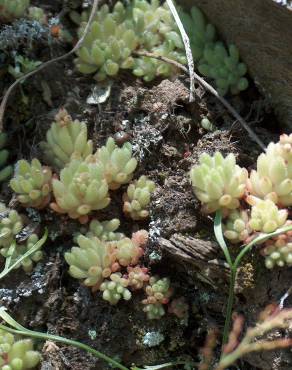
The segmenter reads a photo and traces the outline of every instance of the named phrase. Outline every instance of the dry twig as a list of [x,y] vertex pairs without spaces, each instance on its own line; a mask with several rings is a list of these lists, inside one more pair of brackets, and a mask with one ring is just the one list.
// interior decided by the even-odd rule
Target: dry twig
[[1,102],[0,109],[0,133],[3,129],[3,121],[7,102],[11,93],[17,85],[50,65],[56,62],[58,62],[66,58],[74,53],[81,47],[84,40],[89,30],[91,24],[93,20],[98,7],[99,0],[94,0],[89,19],[82,36],[75,45],[72,50],[67,53],[43,63],[36,69],[26,74],[18,79],[9,87],[4,96]]
[[194,63],[191,49],[190,44],[189,38],[186,32],[178,14],[176,9],[172,0],[166,0],[167,3],[170,9],[179,29],[185,47],[186,55],[188,63],[188,70],[190,78],[190,102],[193,102],[195,99],[195,80],[194,67]]

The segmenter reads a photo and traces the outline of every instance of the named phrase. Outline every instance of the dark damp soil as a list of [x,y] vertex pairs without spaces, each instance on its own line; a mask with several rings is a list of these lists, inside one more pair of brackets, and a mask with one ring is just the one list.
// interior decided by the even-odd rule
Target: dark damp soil
[[[83,342],[114,358],[127,366],[159,364],[179,358],[200,361],[199,350],[209,329],[215,326],[223,330],[228,287],[228,274],[221,251],[214,241],[211,219],[200,214],[200,205],[193,195],[188,178],[188,172],[203,152],[213,153],[218,150],[224,154],[235,153],[240,165],[252,168],[261,149],[250,140],[247,134],[216,99],[198,87],[195,102],[189,103],[188,78],[177,76],[170,80],[157,80],[151,84],[146,84],[124,72],[112,83],[110,95],[104,103],[88,105],[88,97],[100,92],[100,88],[91,77],[82,76],[74,70],[73,57],[44,69],[15,90],[9,101],[5,116],[5,128],[8,133],[11,163],[20,158],[41,158],[38,143],[43,139],[52,119],[60,107],[65,107],[74,118],[87,121],[91,137],[96,147],[104,144],[108,136],[113,136],[118,140],[129,139],[133,145],[135,157],[140,161],[135,176],[147,175],[158,185],[151,204],[149,221],[142,223],[130,221],[123,216],[121,196],[124,188],[112,195],[111,205],[105,210],[95,214],[100,220],[118,217],[121,221],[121,231],[128,235],[140,228],[149,230],[150,238],[144,259],[151,272],[170,277],[177,297],[184,297],[189,305],[188,320],[181,320],[170,314],[157,321],[147,321],[142,310],[140,294],[135,294],[132,300],[112,307],[68,275],[63,253],[73,245],[71,236],[79,227],[78,223],[64,217],[58,218],[48,209],[40,211],[16,208],[33,220],[39,220],[42,231],[46,225],[49,230],[49,239],[45,247],[45,257],[30,276],[16,269],[0,284],[0,301],[21,324],[35,330],[56,334]],[[258,314],[267,304],[278,300],[290,286],[292,275],[291,269],[267,271],[264,267],[263,260],[255,251],[244,262],[238,276],[235,310],[245,315],[247,325],[254,324]],[[247,119],[265,144],[278,136],[278,125],[265,100],[252,85],[242,96],[227,97],[240,114]],[[75,348],[58,344],[39,342],[43,355],[42,370],[64,369],[85,370],[109,369],[108,365]],[[166,253],[160,245],[161,238],[169,240],[175,235],[212,241],[217,257],[205,262],[208,268],[198,269],[170,251]],[[29,46],[25,40],[20,40],[17,47],[31,57],[44,61],[69,50],[71,46],[44,33],[43,37],[33,40],[33,46]],[[291,351],[251,355],[237,365],[239,369],[290,369],[292,361]],[[57,15],[62,9],[62,1],[43,2],[52,15]],[[1,200],[8,203],[12,195],[7,183],[2,185]],[[202,117],[208,117],[214,126],[212,131],[205,130],[200,124]],[[13,80],[6,73],[0,83],[3,92]],[[159,339],[157,345],[149,346],[146,339],[149,334]],[[210,274],[209,268],[216,259],[217,263]],[[12,57],[7,45],[7,59]]]

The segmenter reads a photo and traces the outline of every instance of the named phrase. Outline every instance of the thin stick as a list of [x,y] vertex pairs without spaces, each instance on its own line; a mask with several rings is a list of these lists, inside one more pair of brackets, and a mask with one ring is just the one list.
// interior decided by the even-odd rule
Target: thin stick
[[16,80],[8,89],[5,94],[1,102],[0,109],[0,133],[3,129],[3,123],[6,105],[8,100],[11,93],[17,85],[50,65],[54,63],[62,60],[66,58],[74,53],[81,47],[83,42],[85,38],[88,33],[90,26],[93,20],[98,7],[99,0],[94,0],[89,19],[86,26],[83,34],[71,51],[58,57],[43,63],[39,67]]
[[[249,126],[246,122],[226,99],[220,95],[218,93],[214,88],[195,72],[193,72],[193,75],[198,82],[207,90],[217,98],[227,109],[231,114],[242,126],[248,133],[253,141],[255,142],[265,151],[266,148],[264,144],[251,128]],[[162,56],[158,56],[153,53],[145,52],[136,52],[136,54],[153,58],[166,62],[175,66],[183,71],[188,74],[189,72],[187,68],[178,62]]]
[[182,38],[185,48],[188,65],[190,80],[190,95],[189,99],[192,103],[195,99],[195,81],[194,64],[189,38],[186,32],[178,14],[176,9],[172,0],[166,0],[167,3],[170,9],[181,34]]

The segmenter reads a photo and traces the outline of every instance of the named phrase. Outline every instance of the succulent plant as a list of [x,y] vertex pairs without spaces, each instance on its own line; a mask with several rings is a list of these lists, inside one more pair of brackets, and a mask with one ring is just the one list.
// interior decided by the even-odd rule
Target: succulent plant
[[248,181],[248,189],[251,194],[262,199],[269,199],[282,206],[292,206],[292,134],[288,135],[281,135],[279,143],[270,143],[267,148],[265,153],[262,153],[257,160],[257,169],[251,171],[250,177]]
[[161,279],[157,276],[152,276],[149,281],[149,285],[147,285],[145,290],[148,297],[141,302],[145,305],[143,311],[147,313],[147,319],[158,319],[165,314],[165,311],[163,305],[167,304],[173,292],[172,288],[170,286],[170,282],[169,278],[163,278]]
[[7,162],[9,154],[8,150],[6,149],[5,148],[7,140],[7,134],[3,132],[1,132],[0,135],[0,182],[2,182],[10,178],[13,173],[13,168],[11,165],[7,165]]
[[83,283],[87,286],[99,289],[100,285],[104,279],[110,276],[114,272],[118,270],[119,266],[116,262],[116,249],[114,245],[113,246],[95,237],[88,238],[80,234],[77,239],[78,247],[73,247],[70,252],[65,252],[65,260],[70,265],[69,272],[71,276],[77,279],[85,279]]
[[275,267],[292,266],[292,237],[291,232],[287,232],[289,233],[279,235],[271,240],[268,240],[265,244],[264,249],[263,247],[261,251],[265,258],[265,262],[266,268],[271,269]]
[[[22,244],[17,244],[5,247],[0,250],[0,253],[6,258],[11,257],[11,265],[20,257],[30,250],[37,243],[39,239],[36,234],[31,234],[26,241]],[[25,272],[30,273],[33,269],[34,263],[39,262],[43,258],[43,254],[42,250],[38,250],[32,254],[28,257],[23,260],[19,264],[15,266],[15,270],[21,266]]]
[[[89,74],[97,72],[95,78],[99,81],[103,80],[109,76],[116,76],[120,69],[132,69],[136,76],[143,77],[145,81],[150,81],[159,75],[166,77],[173,73],[174,67],[156,59],[143,56],[139,57],[133,53],[137,51],[149,51],[158,56],[165,56],[180,62],[186,63],[186,59],[182,42],[180,36],[177,32],[177,27],[169,9],[165,6],[160,6],[159,1],[153,0],[149,3],[145,0],[135,0],[125,6],[119,1],[114,5],[112,13],[109,9],[108,5],[103,5],[98,11],[92,24],[88,34],[84,41],[83,47],[78,50],[77,55],[76,66],[81,73]],[[80,23],[79,34],[83,34],[89,14],[83,13],[80,17],[74,12],[74,19]]]
[[8,72],[16,79],[20,78],[26,74],[34,70],[43,63],[41,61],[33,60],[24,56],[16,54],[14,57],[14,66],[10,65],[8,67]]
[[131,267],[133,266],[129,266],[127,267],[128,279],[128,286],[132,288],[134,290],[142,289],[147,282],[149,281],[150,277],[148,273],[148,269],[144,267],[137,266]]
[[28,17],[29,19],[37,21],[41,24],[46,24],[47,22],[47,17],[43,9],[39,7],[32,6],[28,8]]
[[129,215],[133,220],[141,220],[147,218],[149,214],[147,207],[150,202],[151,193],[155,190],[155,183],[147,178],[146,176],[141,176],[138,180],[128,186],[127,191],[123,196],[124,204],[123,209],[125,214]]
[[116,245],[117,251],[116,256],[118,261],[120,265],[125,267],[130,265],[136,265],[141,257],[144,253],[143,247],[141,245],[134,242],[133,239],[127,238],[126,237],[112,243]]
[[137,161],[132,155],[132,145],[128,142],[124,143],[120,149],[116,144],[113,138],[109,138],[106,143],[106,145],[97,150],[97,151],[93,156],[97,162],[101,165],[104,176],[108,184],[109,189],[114,190],[118,189],[122,184],[129,183],[137,166]]
[[248,223],[249,227],[255,231],[259,232],[270,233],[275,231],[286,223],[288,215],[288,211],[285,209],[280,209],[269,199],[264,200],[251,196],[247,197],[247,202],[252,206],[250,219]]
[[194,192],[197,197],[203,204],[203,210],[207,213],[212,213],[219,209],[227,210],[239,208],[239,200],[244,196],[248,174],[247,170],[236,165],[235,156],[230,153],[225,159],[220,152],[216,152],[213,157],[204,152],[199,159],[200,164],[193,167],[190,172],[190,177]]
[[195,6],[193,6],[190,15],[182,10],[180,13],[181,18],[190,39],[193,57],[198,64],[198,71],[205,76],[215,80],[216,88],[220,95],[224,95],[230,90],[232,94],[236,94],[244,90],[248,87],[248,80],[244,76],[247,71],[246,65],[239,60],[239,51],[235,45],[229,45],[228,50],[221,41],[216,41],[216,31],[213,25],[207,22],[201,10]]
[[51,208],[59,213],[67,213],[70,218],[77,219],[81,222],[84,223],[88,221],[88,215],[91,211],[103,209],[109,204],[110,200],[108,193],[108,185],[104,177],[104,170],[101,164],[98,163],[91,158],[87,161],[72,160],[60,173],[60,179],[53,179],[52,183],[53,191],[55,198],[55,202],[51,203]]
[[1,370],[22,370],[31,369],[36,367],[40,361],[41,357],[39,352],[33,350],[33,342],[29,339],[20,340],[16,340],[15,336],[12,334],[0,329],[0,366]]
[[51,190],[51,185],[52,173],[49,167],[42,166],[38,159],[32,159],[31,164],[25,160],[20,160],[16,163],[14,177],[10,181],[10,186],[17,195],[17,199],[22,205],[26,207],[43,208],[49,203]]
[[98,220],[92,220],[89,225],[89,229],[87,233],[86,232],[86,236],[90,238],[92,237],[96,237],[101,240],[106,241],[112,241],[119,240],[125,237],[123,233],[116,232],[120,225],[120,220],[118,219],[111,219],[113,220],[99,222]]
[[69,163],[71,159],[85,159],[88,155],[92,154],[93,146],[92,141],[87,139],[87,126],[85,122],[81,122],[78,120],[73,120],[72,118],[65,109],[61,109],[55,117],[55,121],[52,123],[50,128],[47,132],[46,136],[47,142],[41,142],[40,145],[43,151],[45,160],[51,165],[58,169],[62,169]]
[[23,17],[30,4],[30,0],[0,0],[0,21],[3,22],[9,22],[16,18],[20,18]]
[[233,243],[245,242],[252,232],[252,230],[249,225],[249,213],[245,210],[235,210],[231,211],[223,225],[224,236]]
[[[14,210],[6,208],[5,204],[1,203],[0,204],[0,247],[6,248],[10,246],[13,242],[15,239],[15,237],[22,229],[24,227],[22,217],[20,216],[16,210]],[[2,254],[2,249],[1,252]]]
[[121,273],[114,273],[110,275],[110,280],[106,280],[101,284],[100,289],[103,293],[102,297],[112,305],[116,305],[119,301],[120,299],[129,300],[130,300],[132,296],[131,292],[127,289],[128,284],[128,280],[124,278],[123,278]]

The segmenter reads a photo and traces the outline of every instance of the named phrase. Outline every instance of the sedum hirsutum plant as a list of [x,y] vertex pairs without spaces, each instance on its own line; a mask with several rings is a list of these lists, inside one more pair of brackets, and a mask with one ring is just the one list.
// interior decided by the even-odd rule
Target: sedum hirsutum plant
[[144,253],[144,249],[148,239],[148,233],[144,230],[139,230],[129,238],[124,236],[117,240],[101,239],[91,234],[86,234],[91,236],[80,235],[76,238],[78,246],[71,247],[71,251],[65,253],[65,259],[69,266],[69,274],[76,279],[82,280],[84,285],[91,287],[93,291],[98,291],[102,292],[102,298],[112,305],[116,305],[120,300],[130,300],[134,291],[144,289],[147,296],[142,302],[145,311],[149,319],[157,319],[161,317],[165,314],[164,306],[168,303],[173,291],[168,278],[151,277],[147,268],[140,265],[141,259]]
[[[265,256],[265,264],[267,268],[291,266],[292,262],[291,231],[285,233],[286,228],[292,227],[288,211],[285,207],[292,205],[292,134],[288,135],[284,134],[277,143],[270,143],[264,153],[260,154],[257,160],[257,170],[251,170],[249,176],[247,170],[236,165],[234,156],[230,154],[225,158],[218,152],[212,157],[205,153],[200,156],[200,164],[192,168],[190,174],[194,192],[202,203],[204,211],[208,213],[220,211],[223,217],[222,226],[223,236],[233,244],[246,243],[252,243],[256,239],[256,244],[260,244],[261,253]],[[227,194],[236,200],[230,203],[232,209],[226,209],[224,198]],[[271,233],[281,233],[270,240],[264,236]],[[230,188],[238,190],[230,192]]]
[[30,0],[0,0],[0,22],[9,22],[16,18],[20,18],[24,16],[30,4]]
[[274,204],[271,200],[267,199],[268,200],[263,200],[250,196],[249,195],[248,201],[252,206],[250,219],[248,225],[255,231],[267,233],[270,233],[275,231],[286,223],[288,215],[287,209],[278,209],[277,205]]
[[106,280],[101,284],[100,289],[103,292],[102,296],[105,301],[108,301],[111,305],[115,305],[122,299],[126,300],[126,301],[130,300],[132,296],[131,292],[127,289],[128,283],[128,279],[124,278],[121,273],[114,273],[110,275],[110,280]]
[[288,233],[280,235],[266,242],[264,247],[261,250],[262,255],[265,257],[265,266],[269,269],[276,267],[284,267],[285,265],[289,267],[292,266],[292,236],[290,231]]
[[198,199],[202,202],[204,212],[211,213],[219,209],[230,210],[238,208],[240,203],[240,199],[244,196],[248,174],[247,170],[236,165],[235,156],[230,153],[225,159],[220,152],[216,152],[213,157],[204,152],[199,159],[200,164],[193,167],[190,172],[190,177],[193,190]]
[[53,191],[56,201],[51,203],[51,208],[59,213],[67,213],[72,219],[78,219],[83,222],[87,222],[88,218],[87,216],[91,211],[103,209],[109,204],[110,200],[108,193],[108,184],[104,177],[103,167],[90,157],[90,160],[83,161],[73,160],[60,172],[60,179],[54,178],[52,182]]
[[99,221],[95,219],[90,222],[88,231],[86,232],[86,236],[90,238],[92,237],[96,237],[101,240],[106,241],[113,241],[122,239],[124,237],[124,233],[116,232],[120,225],[120,220],[115,218],[111,220],[99,222]]
[[[11,258],[10,264],[13,264],[18,258],[22,256],[32,248],[40,240],[36,234],[31,234],[25,242],[21,244],[13,244],[8,247],[2,248],[0,250],[1,255],[6,258]],[[28,257],[24,259],[18,264],[15,267],[17,270],[20,266],[27,273],[33,272],[32,271],[35,263],[39,262],[43,258],[43,254],[42,250],[38,250],[33,253]],[[0,241],[1,243],[1,236]]]
[[7,134],[3,132],[1,132],[0,135],[0,182],[7,180],[13,173],[13,168],[11,165],[7,165],[7,162],[9,154],[8,150],[6,149],[5,148],[7,141]]
[[114,245],[108,245],[106,242],[102,241],[95,237],[90,238],[80,235],[77,239],[78,246],[72,247],[71,252],[65,253],[66,262],[70,265],[69,272],[71,276],[77,279],[83,279],[83,283],[87,286],[99,288],[100,284],[102,283],[103,279],[109,277],[111,273],[117,271],[119,267],[116,261],[116,250]]
[[[0,247],[5,248],[9,247],[15,239],[15,236],[23,229],[24,225],[22,218],[16,210],[10,209],[7,208],[4,203],[0,203]],[[2,254],[2,248],[1,252]]]
[[150,202],[151,194],[155,189],[155,183],[147,178],[146,176],[142,176],[132,184],[129,185],[126,192],[123,197],[124,203],[123,209],[124,213],[130,216],[134,220],[141,220],[146,218],[149,216],[149,212],[147,209]]
[[52,173],[49,167],[42,166],[40,162],[35,158],[30,163],[25,160],[20,160],[16,163],[14,176],[10,182],[10,186],[17,195],[17,199],[22,205],[26,207],[43,208],[49,203],[50,199],[51,187]]
[[246,241],[252,232],[252,230],[249,224],[249,215],[248,211],[244,210],[232,210],[226,219],[223,225],[224,236],[232,243],[237,243]]
[[17,340],[14,335],[4,330],[0,329],[0,370],[21,370],[32,369],[36,367],[39,363],[41,359],[40,353],[34,350],[33,346],[33,342],[29,339]]
[[45,160],[51,165],[58,169],[62,169],[69,163],[71,159],[84,159],[92,153],[93,149],[92,141],[87,138],[87,124],[78,120],[73,120],[72,118],[65,109],[61,109],[55,117],[55,121],[51,125],[50,129],[46,132],[46,141],[40,143],[40,146],[43,151]]
[[[158,56],[164,56],[185,64],[186,60],[183,44],[179,35],[176,24],[166,4],[161,7],[159,1],[153,0],[150,3],[145,0],[133,0],[128,5],[124,6],[120,1],[115,4],[111,12],[108,5],[104,5],[98,10],[89,32],[84,41],[83,46],[77,52],[78,57],[76,61],[76,65],[78,70],[83,73],[88,74],[96,73],[95,77],[98,81],[103,80],[109,76],[116,76],[120,69],[131,69],[136,76],[143,77],[145,81],[150,81],[157,76],[167,77],[173,73],[174,67],[156,59],[138,55],[133,52],[151,52]],[[82,35],[89,15],[84,13],[79,18],[80,23],[79,35]]]
[[104,146],[97,150],[97,151],[93,156],[98,163],[101,167],[105,178],[107,182],[109,189],[114,190],[118,189],[123,184],[129,183],[137,166],[137,161],[132,155],[132,145],[128,142],[124,143],[122,147],[120,148],[117,146],[113,138],[109,138]]
[[192,53],[195,60],[198,64],[198,69],[201,74],[214,80],[216,88],[219,94],[224,95],[229,91],[233,94],[237,94],[241,91],[245,90],[248,86],[248,80],[244,76],[247,71],[246,65],[240,62],[238,48],[234,45],[229,45],[227,49],[221,41],[217,41],[216,31],[213,25],[208,23],[200,9],[195,6],[193,6],[191,10],[191,15],[181,10],[180,16],[187,32],[190,38]]
[[[27,219],[21,215],[15,210],[7,208],[4,203],[0,203],[0,254],[6,259],[10,258],[10,265],[14,264],[17,260],[32,248],[40,240],[36,234],[29,235],[22,243],[19,239],[23,230],[25,229]],[[16,265],[15,269],[22,267],[24,271],[28,273],[32,271],[34,263],[39,262],[43,257],[43,252],[39,249],[33,253]]]
[[281,135],[278,143],[270,143],[267,148],[265,153],[262,153],[257,160],[257,169],[251,171],[250,177],[248,183],[248,189],[250,193],[262,199],[270,199],[277,204],[284,206],[292,206],[292,134],[288,135]]
[[163,278],[161,279],[157,276],[152,276],[149,281],[149,285],[147,285],[145,289],[147,296],[148,297],[141,302],[146,306],[142,309],[146,312],[148,319],[159,319],[165,315],[165,311],[164,306],[168,303],[171,296],[173,292],[170,286],[170,280],[167,278]]

